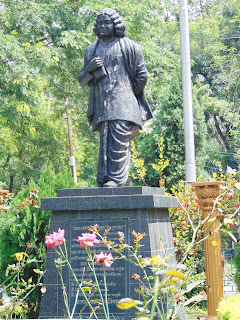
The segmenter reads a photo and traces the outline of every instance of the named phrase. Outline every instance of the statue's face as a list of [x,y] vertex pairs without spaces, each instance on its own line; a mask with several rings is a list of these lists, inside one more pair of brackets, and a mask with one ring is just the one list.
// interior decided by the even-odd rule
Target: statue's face
[[100,37],[106,37],[104,38],[110,37],[114,35],[114,26],[113,22],[109,16],[107,15],[101,15],[97,20],[97,27]]

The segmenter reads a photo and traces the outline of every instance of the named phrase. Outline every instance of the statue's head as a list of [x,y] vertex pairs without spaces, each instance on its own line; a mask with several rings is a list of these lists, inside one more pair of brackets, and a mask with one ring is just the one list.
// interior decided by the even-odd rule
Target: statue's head
[[[97,37],[104,37],[104,33],[108,33],[107,36],[112,36],[114,35],[118,37],[124,37],[125,33],[126,26],[124,22],[122,20],[117,12],[113,9],[109,8],[105,8],[100,11],[96,18],[96,22],[95,22],[93,31]],[[102,23],[106,25],[105,27],[100,26]],[[107,32],[105,29],[103,28],[107,28]]]

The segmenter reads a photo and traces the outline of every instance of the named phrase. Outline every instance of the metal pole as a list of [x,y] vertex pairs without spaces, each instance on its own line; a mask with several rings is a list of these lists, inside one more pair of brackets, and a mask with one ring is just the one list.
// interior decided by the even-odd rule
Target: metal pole
[[72,171],[72,174],[75,184],[77,184],[77,177],[76,173],[75,160],[73,148],[72,133],[71,127],[70,112],[69,108],[67,108],[67,115],[68,133],[69,141],[70,159],[70,163]]
[[182,77],[183,106],[184,116],[184,125],[185,147],[185,156],[186,160],[185,169],[186,181],[190,182],[196,181],[195,153],[194,140],[193,120],[192,99],[191,77],[190,56],[190,47],[189,32],[188,13],[187,0],[179,0],[180,26],[180,33],[181,55]]

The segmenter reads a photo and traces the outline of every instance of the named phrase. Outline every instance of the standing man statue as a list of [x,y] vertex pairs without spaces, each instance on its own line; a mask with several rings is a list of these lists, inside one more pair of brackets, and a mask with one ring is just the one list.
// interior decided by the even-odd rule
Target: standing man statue
[[131,140],[134,131],[138,128],[142,128],[143,122],[152,118],[152,112],[147,102],[143,91],[147,80],[147,73],[142,52],[140,46],[128,38],[124,37],[126,26],[118,14],[114,9],[107,8],[100,11],[95,21],[94,31],[98,39],[96,40],[87,48],[84,59],[84,66],[79,75],[78,79],[82,87],[88,85],[90,89],[89,103],[87,115],[92,128],[100,132],[100,146],[97,179],[99,187],[120,187],[124,186],[128,178],[128,172],[130,160],[131,146]]

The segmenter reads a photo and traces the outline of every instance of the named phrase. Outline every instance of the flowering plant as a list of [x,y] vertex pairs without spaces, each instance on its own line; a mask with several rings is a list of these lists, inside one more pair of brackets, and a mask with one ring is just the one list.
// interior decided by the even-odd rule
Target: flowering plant
[[[127,297],[122,298],[117,304],[118,309],[136,308],[136,319],[148,319],[153,320],[157,315],[159,319],[176,319],[183,311],[182,307],[206,299],[206,291],[202,288],[200,293],[187,299],[187,294],[203,283],[203,278],[197,277],[192,280],[199,267],[195,260],[198,253],[202,252],[202,245],[203,241],[219,230],[214,230],[205,237],[204,223],[196,194],[192,189],[183,187],[181,192],[176,193],[179,203],[179,208],[171,212],[173,220],[174,234],[174,240],[177,250],[178,263],[174,265],[168,264],[169,256],[163,257],[158,255],[150,258],[144,258],[139,253],[139,249],[142,245],[141,241],[147,234],[132,231],[134,245],[128,245],[124,232],[118,231],[118,242],[107,239],[109,229],[105,230],[102,236],[99,226],[95,225],[88,228],[89,233],[84,233],[76,239],[79,244],[87,253],[87,261],[95,281],[83,281],[84,272],[81,280],[75,274],[68,260],[64,231],[60,229],[57,233],[50,234],[50,243],[60,258],[55,261],[61,277],[61,266],[67,264],[77,285],[77,297],[80,292],[85,300],[86,304],[90,309],[90,318],[100,319],[99,312],[103,311],[105,319],[110,320],[110,315],[107,283],[106,279],[108,271],[117,259],[123,259],[137,266],[140,272],[132,274],[131,278],[138,284],[135,291],[140,295],[141,301]],[[220,226],[225,228],[226,232],[230,232],[234,223],[234,217],[239,211],[239,204],[235,204],[234,211],[231,203],[229,204],[230,197],[235,198],[240,188],[238,182],[233,178],[234,173],[229,173],[226,179],[227,185],[223,188],[222,193],[215,201],[212,212],[207,218],[210,224],[214,224],[211,214],[216,210],[222,213]],[[76,298],[73,308],[69,308],[67,294],[62,280],[64,298],[69,318],[73,318],[78,299]],[[98,274],[95,269],[95,265],[101,265],[103,269],[103,287],[98,278]],[[107,253],[103,251],[96,253],[95,251],[99,243],[106,245]],[[60,233],[64,237],[59,239],[56,234]],[[99,299],[92,299],[97,292]],[[194,266],[186,269],[186,264]],[[65,251],[60,247],[63,243]],[[190,241],[184,241],[188,236]],[[162,307],[166,303],[164,312]]]
[[[171,222],[173,231],[173,238],[175,246],[176,254],[179,263],[183,263],[188,266],[188,270],[192,270],[191,280],[202,281],[202,287],[201,296],[205,298],[207,289],[205,283],[205,269],[204,248],[203,244],[207,236],[214,247],[217,244],[213,238],[214,233],[221,230],[222,244],[223,247],[232,247],[232,241],[236,242],[238,235],[236,224],[239,213],[240,201],[240,185],[236,177],[236,170],[231,168],[225,172],[220,168],[220,173],[212,175],[216,181],[225,181],[225,186],[221,186],[221,193],[214,203],[213,208],[206,219],[203,219],[203,214],[200,208],[199,200],[194,189],[190,187],[186,187],[183,183],[179,183],[178,188],[171,191],[178,198],[178,208],[174,209],[170,209]],[[206,237],[206,231],[215,223],[216,219],[213,214],[214,210],[216,212],[219,220],[219,227],[210,230]],[[204,224],[208,221],[208,227]],[[189,293],[187,296],[191,298]]]
[[[88,259],[89,266],[93,273],[95,284],[90,283],[85,281],[79,282],[68,259],[66,244],[65,237],[64,239],[65,230],[61,230],[59,227],[58,232],[54,232],[48,236],[46,236],[46,240],[45,242],[48,247],[53,247],[57,254],[59,258],[55,262],[62,282],[63,288],[63,292],[64,300],[69,319],[72,319],[74,314],[77,302],[77,298],[80,291],[86,301],[86,305],[91,309],[91,315],[96,319],[98,319],[97,313],[90,300],[92,293],[88,296],[86,291],[98,291],[105,318],[109,320],[109,313],[107,289],[106,278],[106,268],[109,268],[112,264],[114,260],[111,254],[112,253],[106,254],[102,252],[99,254],[92,254],[90,248],[101,242],[97,237],[95,232],[91,233],[84,233],[75,240],[80,244],[81,248],[85,249]],[[71,311],[68,303],[68,299],[62,276],[62,267],[65,263],[67,264],[73,277],[78,289],[75,304]],[[95,264],[102,264],[103,268],[104,280],[104,292],[103,294],[97,277],[95,268]],[[91,290],[89,289],[90,287],[83,287],[86,283],[91,286]],[[62,243],[64,245],[64,249],[61,248]]]
[[190,187],[186,187],[182,183],[177,190],[172,190],[173,194],[177,197],[179,206],[174,209],[170,209],[171,220],[173,229],[175,247],[177,252],[178,260],[183,262],[191,257],[194,258],[202,256],[203,246],[202,246],[205,239],[204,234],[205,229],[204,225],[208,220],[211,225],[217,220],[212,218],[214,210],[218,211],[220,223],[220,227],[212,232],[212,234],[216,232],[220,229],[223,235],[226,235],[235,242],[237,241],[232,231],[232,230],[236,224],[236,217],[238,216],[240,208],[240,184],[235,178],[236,170],[229,167],[228,166],[227,173],[221,173],[220,175],[214,174],[214,178],[217,180],[221,180],[225,181],[225,186],[221,187],[222,191],[214,203],[213,209],[205,221],[203,220],[198,198],[194,189]]
[[33,263],[38,261],[29,257],[29,255],[25,252],[17,252],[11,256],[15,259],[14,263],[8,266],[6,270],[6,277],[5,281],[1,285],[0,291],[2,299],[4,297],[4,303],[0,310],[0,317],[5,319],[22,318],[26,318],[26,316],[29,311],[28,299],[32,292],[37,288],[41,288],[41,291],[45,290],[41,283],[41,279],[44,273],[38,269],[33,269],[33,272],[38,275],[38,280],[35,284],[32,277],[27,280],[28,281],[24,280],[23,275],[26,268],[31,268]]
[[[1,249],[0,270],[1,277],[0,288],[0,318],[8,319],[17,318],[26,318],[30,315],[36,314],[39,306],[36,297],[40,296],[43,289],[41,282],[43,271],[40,270],[42,261],[36,255],[30,239],[22,245],[24,236],[18,233],[26,228],[22,223],[21,215],[24,211],[25,216],[29,217],[30,208],[34,210],[40,207],[37,205],[38,195],[38,190],[34,189],[30,189],[28,196],[17,205],[13,194],[9,193],[8,190],[1,190],[0,195],[0,219]],[[34,219],[34,225],[37,225],[36,221]],[[14,236],[13,230],[18,237]],[[22,242],[20,245],[19,238]]]
[[48,247],[57,247],[61,245],[65,242],[65,238],[64,237],[65,232],[64,228],[62,231],[59,227],[57,234],[56,232],[54,232],[48,236],[46,236],[46,240],[45,242]]
[[[115,263],[117,259],[123,259],[139,267],[140,273],[136,273],[132,274],[131,279],[136,281],[136,293],[142,297],[141,301],[127,297],[123,297],[117,304],[117,308],[122,309],[136,308],[136,317],[148,319],[152,320],[157,314],[160,319],[165,319],[165,316],[174,318],[184,311],[182,307],[184,303],[184,298],[181,291],[181,287],[186,291],[190,290],[185,285],[185,279],[188,273],[185,266],[180,264],[172,265],[167,262],[170,256],[162,257],[158,255],[150,258],[143,258],[139,253],[139,248],[142,248],[141,240],[148,235],[132,230],[133,241],[134,245],[130,245],[126,243],[125,234],[119,230],[118,235],[118,241],[112,241],[107,238],[110,229],[105,230],[102,236],[99,226],[95,225],[87,228],[92,232],[84,233],[76,239],[81,248],[85,249],[87,256],[87,260],[94,280],[86,281],[77,277],[68,259],[66,243],[64,236],[64,231],[60,229],[46,237],[46,246],[53,247],[59,258],[54,260],[62,280],[62,265],[67,264],[77,287],[77,295],[74,306],[70,309],[66,290],[63,283],[63,295],[69,319],[73,318],[77,303],[79,294],[81,294],[85,300],[86,306],[90,307],[90,316],[98,320],[102,311],[106,320],[110,319],[107,279],[108,270]],[[97,265],[102,265],[103,285],[99,280],[99,274],[94,267]],[[103,251],[96,253],[97,248],[99,243],[106,245],[107,253]],[[49,239],[58,239],[54,246]],[[161,301],[163,297],[168,297],[165,302]],[[95,292],[98,296],[97,300],[95,297]],[[163,303],[168,304],[163,308]],[[57,234],[62,236],[60,239]]]

